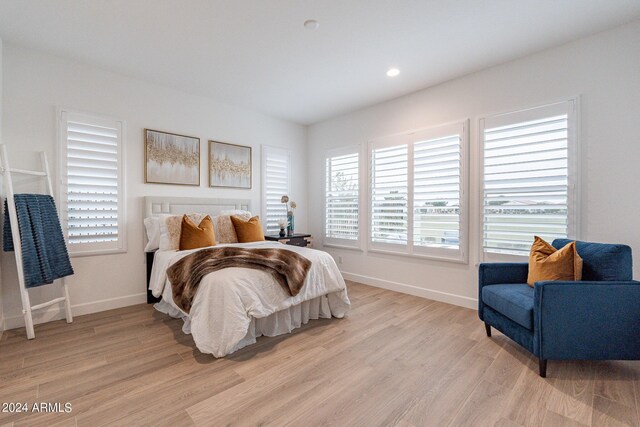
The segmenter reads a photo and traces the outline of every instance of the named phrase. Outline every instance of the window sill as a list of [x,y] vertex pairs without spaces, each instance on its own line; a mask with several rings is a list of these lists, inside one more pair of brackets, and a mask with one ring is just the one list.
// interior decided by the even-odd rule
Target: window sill
[[367,252],[373,253],[396,256],[402,257],[406,257],[418,259],[432,260],[436,261],[452,263],[465,265],[469,264],[467,259],[433,255],[423,254],[410,253],[387,250],[371,248]]
[[83,257],[94,256],[109,255],[127,253],[127,249],[113,249],[111,250],[103,250],[85,251],[73,252],[75,253],[69,252],[70,258]]
[[336,249],[343,249],[356,251],[360,252],[364,252],[364,250],[359,246],[355,246],[343,245],[332,243],[323,243],[322,246],[324,247]]
[[480,254],[480,262],[492,263],[501,262],[524,262],[529,260],[529,254],[512,254],[491,252],[481,251]]

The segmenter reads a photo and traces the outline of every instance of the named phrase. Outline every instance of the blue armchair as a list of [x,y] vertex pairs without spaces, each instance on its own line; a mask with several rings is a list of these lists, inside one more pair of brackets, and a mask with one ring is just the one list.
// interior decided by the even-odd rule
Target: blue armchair
[[[539,360],[539,373],[542,378],[546,376],[547,360],[640,360],[640,282],[632,280],[632,254],[630,246],[583,242],[577,242],[577,251],[583,259],[583,281],[550,281],[536,282],[534,288],[527,285],[528,263],[481,263],[479,270],[479,317],[485,324],[487,336],[491,337],[492,326],[534,354]],[[557,250],[572,240],[557,239],[552,244]]]

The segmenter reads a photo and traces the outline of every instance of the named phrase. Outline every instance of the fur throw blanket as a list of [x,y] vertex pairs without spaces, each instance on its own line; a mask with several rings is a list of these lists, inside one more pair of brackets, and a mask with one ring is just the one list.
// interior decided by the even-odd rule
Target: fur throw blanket
[[295,252],[289,250],[276,248],[263,249],[255,248],[222,247],[204,249],[186,256],[175,263],[167,271],[167,275],[172,285],[173,298],[176,305],[186,312],[189,312],[201,280],[206,274],[226,268],[233,267],[251,268],[269,272],[276,280],[291,296],[295,296],[300,292],[312,262]]

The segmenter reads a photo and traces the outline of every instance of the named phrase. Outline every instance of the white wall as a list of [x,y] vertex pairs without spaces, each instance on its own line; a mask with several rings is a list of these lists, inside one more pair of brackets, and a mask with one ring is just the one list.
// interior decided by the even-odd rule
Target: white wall
[[[260,144],[289,148],[292,153],[292,198],[299,202],[296,219],[300,231],[307,228],[306,128],[245,109],[177,91],[46,54],[4,43],[4,121],[3,136],[12,157],[26,167],[35,161],[34,150],[45,150],[50,159],[56,159],[56,106],[62,106],[72,109],[117,117],[126,120],[126,183],[128,252],[123,254],[76,258],[71,259],[76,273],[68,282],[76,315],[145,301],[146,276],[143,249],[143,197],[156,195],[237,198],[251,198],[253,212],[260,213]],[[202,138],[201,187],[144,184],[143,128],[163,130]],[[206,154],[208,139],[253,146],[253,186],[252,190],[209,189]],[[4,310],[8,328],[23,324],[13,254],[4,254],[2,259],[4,290]],[[31,291],[35,303],[56,295],[57,284]],[[56,309],[35,317],[37,322],[47,320],[59,314]]]
[[351,250],[326,249],[337,257],[342,256],[343,263],[339,265],[347,277],[364,282],[472,307],[476,307],[479,228],[478,135],[478,118],[486,115],[539,105],[581,95],[581,135],[580,140],[582,177],[581,188],[581,239],[591,241],[627,243],[633,247],[636,259],[634,273],[637,279],[640,275],[640,214],[640,198],[636,187],[640,184],[640,37],[640,20],[624,26],[511,62],[488,69],[430,88],[311,126],[308,131],[310,195],[309,215],[310,231],[318,237],[322,235],[323,198],[321,193],[324,177],[323,157],[327,149],[356,144],[364,145],[372,138],[467,118],[471,118],[470,264],[465,265],[381,255]]

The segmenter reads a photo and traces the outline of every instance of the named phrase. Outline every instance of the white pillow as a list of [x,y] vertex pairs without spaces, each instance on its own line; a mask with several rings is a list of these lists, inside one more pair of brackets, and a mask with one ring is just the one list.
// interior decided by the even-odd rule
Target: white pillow
[[157,215],[159,216],[149,217],[144,219],[144,223],[148,240],[144,250],[146,252],[151,252],[159,249],[160,237],[160,228],[161,224],[168,215]]

